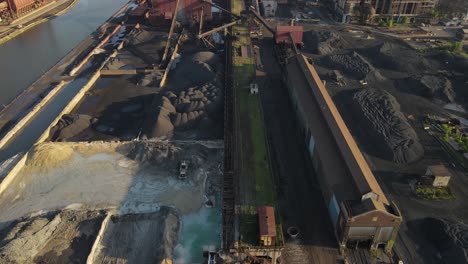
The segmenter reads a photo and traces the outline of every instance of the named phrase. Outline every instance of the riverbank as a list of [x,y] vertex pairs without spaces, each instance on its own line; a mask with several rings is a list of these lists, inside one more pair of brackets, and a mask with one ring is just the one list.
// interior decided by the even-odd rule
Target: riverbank
[[10,40],[18,36],[28,30],[38,25],[56,17],[64,14],[76,5],[79,0],[57,0],[59,1],[52,2],[47,5],[13,21],[10,25],[6,26],[0,26],[0,45],[5,43]]
[[[2,152],[11,144],[10,139],[14,138],[18,132],[22,130],[24,125],[28,123],[38,112],[42,111],[42,106],[47,105],[49,100],[54,100],[54,96],[49,96],[52,92],[56,92],[57,87],[65,87],[59,83],[74,81],[74,77],[70,77],[69,73],[75,64],[89,54],[107,32],[111,31],[114,26],[119,24],[117,17],[127,11],[129,6],[133,2],[131,1],[125,5],[103,24],[93,33],[85,39],[76,47],[63,58],[53,67],[40,78],[18,96],[0,112],[0,135],[2,138]],[[5,139],[5,135],[9,135],[8,139]],[[35,114],[27,114],[33,111]],[[9,142],[4,142],[6,140]]]

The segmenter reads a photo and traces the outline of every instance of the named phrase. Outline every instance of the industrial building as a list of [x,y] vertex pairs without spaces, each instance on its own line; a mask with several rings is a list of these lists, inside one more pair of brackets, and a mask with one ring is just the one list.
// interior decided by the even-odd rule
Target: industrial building
[[451,178],[451,174],[445,165],[432,165],[428,167],[426,171],[425,176],[429,178],[431,182],[431,185],[435,187],[447,187]]
[[276,241],[276,225],[275,218],[274,207],[270,206],[263,206],[258,208],[259,233],[259,240],[261,246],[274,246]]
[[402,221],[400,211],[395,204],[387,199],[359,149],[327,91],[314,68],[303,55],[297,54],[286,62],[286,81],[291,100],[296,110],[297,118],[315,170],[324,197],[340,248],[344,253],[348,247],[367,247],[372,249],[380,248],[390,252]]
[[45,5],[52,0],[0,0],[0,24],[9,24],[13,20],[25,15]]
[[[205,3],[201,0],[179,0],[177,1],[173,0],[149,0],[146,5],[150,8],[149,10],[148,17],[151,24],[156,26],[161,25],[170,21],[176,13],[178,14],[178,20],[185,23],[197,23],[200,21],[200,17],[203,16],[203,20],[207,21],[212,19],[212,9],[211,5]],[[177,13],[176,9],[182,12]],[[210,3],[212,1],[205,1]]]
[[411,1],[403,0],[363,0],[365,1],[357,0],[329,0],[331,8],[333,9],[338,20],[344,23],[350,22],[352,18],[357,15],[354,13],[355,7],[359,7],[361,4],[370,4],[375,10],[375,15],[381,17],[395,17],[398,19],[405,16],[414,17],[430,13],[435,7],[438,1],[439,0],[409,0]]

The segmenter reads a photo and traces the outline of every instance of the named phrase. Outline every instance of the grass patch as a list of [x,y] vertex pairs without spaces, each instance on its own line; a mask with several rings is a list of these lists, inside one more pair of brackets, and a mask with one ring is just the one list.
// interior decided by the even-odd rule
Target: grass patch
[[251,245],[257,245],[258,243],[258,236],[259,232],[258,225],[258,215],[256,214],[241,214],[240,217],[240,227],[241,239],[242,243],[248,244]]
[[248,170],[250,175],[254,175],[255,179],[255,189],[256,205],[275,205],[274,189],[275,189],[270,169],[268,153],[261,109],[260,108],[260,100],[258,95],[251,95],[248,89],[239,90],[238,96],[239,106],[241,114],[241,122],[250,128],[249,134],[242,136],[245,140],[244,144],[250,144],[250,148],[251,153],[245,153],[245,164],[247,165],[246,170]]
[[[258,236],[259,232],[258,221],[257,206],[261,206],[270,205],[275,207],[275,217],[277,225],[277,245],[282,245],[283,241],[282,233],[281,220],[278,209],[276,206],[275,186],[273,176],[271,173],[267,144],[260,98],[259,95],[250,95],[249,86],[255,76],[255,63],[253,58],[243,58],[238,55],[238,49],[243,46],[251,44],[249,28],[246,23],[241,23],[233,26],[232,31],[237,40],[233,42],[233,86],[234,94],[238,116],[236,119],[240,122],[238,129],[241,135],[242,161],[242,168],[240,173],[249,177],[242,179],[252,186],[248,191],[248,197],[253,197],[249,204],[241,205],[242,209],[240,215],[240,226],[241,244],[254,245],[259,245]],[[232,12],[239,15],[243,6],[239,0],[232,0]]]
[[439,188],[431,186],[419,186],[417,187],[416,188],[416,193],[422,197],[427,200],[455,200],[455,196],[452,194],[448,188]]

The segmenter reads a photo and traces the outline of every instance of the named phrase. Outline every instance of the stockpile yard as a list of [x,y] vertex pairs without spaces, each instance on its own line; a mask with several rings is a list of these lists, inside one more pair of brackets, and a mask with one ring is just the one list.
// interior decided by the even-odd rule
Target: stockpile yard
[[[172,65],[172,69],[169,73],[166,86],[162,89],[160,84],[164,71],[152,70],[148,73],[138,73],[134,75],[114,76],[105,76],[98,81],[81,103],[71,114],[65,115],[50,133],[50,140],[57,141],[110,140],[130,140],[138,137],[148,139],[156,138],[163,139],[222,139],[223,97],[223,66],[219,55],[202,47],[197,46],[193,35],[185,34],[179,37],[184,39],[180,47],[181,51]],[[133,32],[129,38],[128,45],[102,69],[102,73],[114,71],[144,69],[148,67],[145,61],[153,63],[160,60],[166,44],[167,35],[148,28],[142,27]]]
[[[34,145],[19,165],[3,164],[0,168],[15,171],[6,189],[2,187],[0,199],[0,263],[201,263],[205,261],[204,253],[218,251],[221,243],[221,195],[224,153],[223,129],[224,89],[224,65],[223,44],[204,45],[196,36],[194,28],[184,28],[185,23],[158,20],[151,17],[147,20],[143,14],[150,9],[143,0],[140,6],[135,5],[129,17],[133,22],[121,26],[102,48],[90,63],[84,65],[80,72],[85,73],[98,69],[100,76],[72,110],[58,117],[45,134],[45,140]],[[140,14],[138,24],[134,24],[136,14]],[[110,55],[104,50],[114,50]]]
[[[174,256],[181,259],[200,259],[203,243],[217,243],[220,234],[215,231],[219,221],[215,215],[203,208],[206,203],[217,205],[209,210],[218,211],[219,200],[217,192],[222,178],[221,164],[223,155],[222,142],[192,143],[180,143],[142,142],[135,141],[124,143],[45,143],[38,145],[30,152],[25,166],[0,200],[2,231],[1,259],[7,263],[23,263],[44,259],[55,263],[90,260],[94,263],[113,263],[119,259],[126,259],[131,263],[159,263]],[[187,160],[190,165],[186,181],[178,179],[180,160]],[[213,232],[202,241],[191,241],[194,232]],[[199,230],[187,230],[197,218],[202,218],[205,224]]]
[[[433,134],[424,129],[424,123],[428,115],[435,116],[441,119],[457,119],[463,123],[467,117],[465,110],[467,106],[468,60],[458,55],[435,50],[420,52],[413,49],[402,40],[371,31],[353,30],[342,26],[316,25],[304,33],[305,46],[303,52],[308,55],[333,98],[352,133],[358,142],[386,194],[395,199],[402,212],[405,221],[395,244],[398,254],[411,263],[439,263],[443,259],[448,263],[467,263],[466,224],[468,217],[468,206],[461,201],[467,199],[468,185],[464,170],[444,149]],[[418,197],[411,188],[411,182],[425,174],[427,166],[440,163],[451,164],[452,179],[449,187],[455,200],[432,202]]]

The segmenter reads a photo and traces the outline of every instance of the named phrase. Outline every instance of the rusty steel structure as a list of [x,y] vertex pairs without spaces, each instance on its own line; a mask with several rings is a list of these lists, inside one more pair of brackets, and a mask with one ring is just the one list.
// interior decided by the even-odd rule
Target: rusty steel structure
[[232,84],[232,57],[231,53],[232,49],[232,43],[230,39],[225,42],[226,67],[225,76],[224,124],[224,168],[222,201],[222,249],[227,250],[233,248],[235,237],[235,219],[236,189],[234,158],[234,150],[236,146],[235,142],[234,121],[233,95]]

